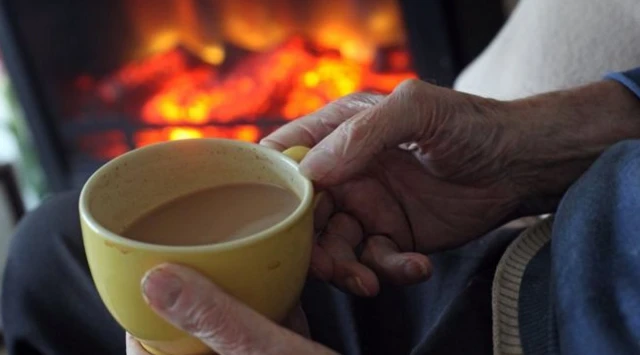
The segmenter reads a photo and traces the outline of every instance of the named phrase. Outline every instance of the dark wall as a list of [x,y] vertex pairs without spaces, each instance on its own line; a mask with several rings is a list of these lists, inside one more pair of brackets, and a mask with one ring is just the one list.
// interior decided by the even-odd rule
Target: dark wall
[[505,22],[506,17],[504,13],[501,0],[403,0],[401,3],[406,22],[407,31],[414,60],[414,65],[422,79],[444,86],[452,86],[456,77],[466,65],[470,63],[490,42]]
[[458,71],[462,69],[483,51],[499,31],[503,25],[506,19],[506,15],[501,0],[487,0],[483,1],[473,0],[453,0],[444,2],[445,7],[451,28],[455,51],[455,55],[458,67]]
[[122,6],[122,2],[117,0],[99,1],[60,0],[56,1],[44,0],[20,0],[10,1],[4,0],[9,20],[14,22],[20,42],[24,47],[27,56],[35,60],[37,67],[47,68],[43,74],[65,77],[76,75],[80,72],[103,72],[110,69],[122,61],[122,57],[133,44]]

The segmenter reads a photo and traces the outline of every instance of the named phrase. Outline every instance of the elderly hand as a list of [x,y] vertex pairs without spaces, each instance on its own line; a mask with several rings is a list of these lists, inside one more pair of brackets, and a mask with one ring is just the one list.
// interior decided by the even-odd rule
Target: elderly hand
[[[416,81],[409,81],[400,85],[388,96],[360,94],[343,98],[310,115],[290,123],[263,140],[262,144],[281,150],[298,144],[313,147],[299,168],[329,194],[316,208],[316,228],[322,233],[313,251],[311,273],[359,295],[370,296],[379,292],[379,277],[398,283],[411,283],[429,278],[431,267],[425,253],[461,245],[481,235],[510,217],[529,212],[548,212],[566,189],[609,146],[624,139],[640,137],[640,102],[621,85],[608,81],[511,102],[500,102],[464,94]],[[330,350],[271,322],[233,299],[194,271],[176,265],[163,265],[151,271],[143,282],[143,291],[151,307],[169,322],[197,337],[219,354],[332,354]],[[148,354],[129,336],[126,349],[129,355]],[[305,322],[298,319],[294,328],[304,328]]]
[[[497,102],[464,94],[413,80],[402,83],[388,96],[360,94],[345,97],[310,115],[292,122],[264,139],[261,144],[280,150],[296,145],[313,147],[301,164],[301,171],[327,191],[329,196],[317,207],[317,228],[324,230],[313,253],[311,270],[314,275],[363,296],[375,295],[379,289],[379,277],[397,283],[408,284],[429,278],[431,267],[425,253],[461,245],[495,227],[512,213],[521,195],[506,168],[510,156],[507,152],[514,144],[517,132],[498,113]],[[361,246],[361,255],[357,255],[354,249]]]
[[[170,323],[196,337],[218,354],[225,355],[276,354],[280,355],[295,354],[326,355],[335,353],[319,344],[315,343],[292,331],[277,325],[231,297],[198,273],[188,268],[176,265],[165,264],[152,269],[143,280],[142,288],[144,296],[151,308]],[[299,308],[289,320],[289,326],[301,333],[306,333],[306,322]],[[135,339],[127,333],[126,346],[128,355],[149,355]]]
[[297,145],[313,147],[299,168],[330,196],[316,208],[316,227],[321,232],[312,257],[311,274],[359,295],[370,296],[378,293],[380,278],[396,283],[406,284],[424,280],[430,275],[431,267],[425,253],[459,246],[485,233],[511,218],[530,213],[539,213],[551,211],[565,190],[607,146],[627,137],[637,135],[639,123],[637,99],[616,82],[601,82],[583,87],[510,102],[495,101],[412,80],[401,84],[388,96],[365,94],[347,96],[312,114],[289,123],[263,140],[261,144],[280,150]]

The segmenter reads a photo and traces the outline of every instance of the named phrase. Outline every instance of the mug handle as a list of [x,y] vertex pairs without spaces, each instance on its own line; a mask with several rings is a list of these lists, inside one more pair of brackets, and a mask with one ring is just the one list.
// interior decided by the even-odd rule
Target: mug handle
[[306,155],[310,150],[310,148],[303,146],[293,146],[283,151],[282,153],[298,163],[300,163]]
[[[299,164],[304,158],[310,150],[310,148],[303,146],[293,146],[281,152]],[[314,210],[319,203],[322,199],[326,192],[322,191],[316,191],[313,201]]]

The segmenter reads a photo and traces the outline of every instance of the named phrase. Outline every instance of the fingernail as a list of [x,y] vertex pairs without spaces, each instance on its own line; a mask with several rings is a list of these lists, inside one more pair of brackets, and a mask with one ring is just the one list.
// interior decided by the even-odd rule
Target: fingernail
[[164,269],[160,268],[149,271],[142,280],[142,287],[143,295],[148,303],[153,306],[162,309],[167,309],[172,307],[178,299],[182,289],[182,280],[175,274]]
[[349,277],[346,282],[347,286],[353,293],[360,294],[364,296],[370,296],[370,292],[364,287],[364,285],[359,277]]
[[405,275],[411,279],[416,280],[421,279],[427,277],[429,273],[429,269],[422,263],[418,262],[414,260],[410,260],[405,263],[404,268]]
[[314,181],[319,181],[330,173],[336,167],[336,159],[335,155],[321,148],[315,148],[303,161],[300,167],[301,174]]

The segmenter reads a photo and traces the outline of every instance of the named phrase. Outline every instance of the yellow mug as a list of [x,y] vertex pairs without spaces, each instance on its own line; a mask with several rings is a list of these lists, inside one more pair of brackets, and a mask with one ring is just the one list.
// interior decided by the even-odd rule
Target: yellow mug
[[[281,321],[296,304],[304,284],[311,253],[313,230],[313,187],[311,182],[298,172],[297,162],[306,154],[307,148],[297,147],[290,149],[284,154],[255,144],[221,139],[198,139],[159,143],[129,152],[109,162],[94,173],[84,185],[79,202],[83,239],[90,270],[97,289],[107,308],[117,321],[152,353],[159,355],[189,355],[211,353],[201,342],[174,327],[155,314],[143,300],[140,287],[141,280],[147,271],[157,265],[168,262],[189,266],[205,275],[232,295],[274,321]],[[145,243],[125,238],[120,235],[132,222],[161,204],[202,189],[233,183],[253,183],[274,184],[289,189],[299,196],[301,202],[292,214],[278,224],[246,238],[221,243],[198,246],[169,246]]]

